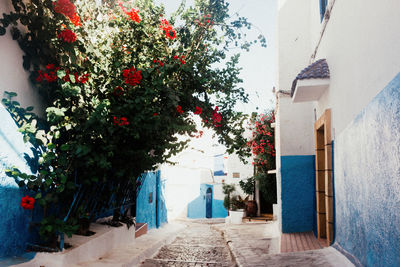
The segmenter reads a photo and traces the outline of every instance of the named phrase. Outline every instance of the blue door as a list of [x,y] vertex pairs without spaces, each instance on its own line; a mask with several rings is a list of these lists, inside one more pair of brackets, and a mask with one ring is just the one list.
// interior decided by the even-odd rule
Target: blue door
[[208,188],[206,192],[206,218],[212,218],[212,189],[210,188]]

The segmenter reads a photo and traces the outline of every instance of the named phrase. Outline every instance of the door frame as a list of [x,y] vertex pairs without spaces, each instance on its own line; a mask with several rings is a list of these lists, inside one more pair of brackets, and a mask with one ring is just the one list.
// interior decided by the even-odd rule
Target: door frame
[[334,234],[333,205],[333,184],[332,175],[333,171],[332,166],[332,149],[331,126],[331,109],[326,109],[319,119],[314,124],[315,147],[316,177],[316,203],[318,239],[326,239],[328,247],[332,243]]

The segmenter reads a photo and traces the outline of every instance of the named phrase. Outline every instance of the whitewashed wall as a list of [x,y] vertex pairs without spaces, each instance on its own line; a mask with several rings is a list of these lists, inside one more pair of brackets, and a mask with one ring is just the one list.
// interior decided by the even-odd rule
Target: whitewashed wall
[[400,63],[398,50],[400,46],[400,32],[398,28],[400,21],[398,13],[400,9],[400,1],[394,0],[377,1],[373,0],[354,0],[350,1],[336,0],[318,50],[316,58],[326,58],[331,72],[331,81],[329,89],[316,104],[318,117],[327,108],[332,108],[332,125],[335,130],[335,135],[339,134],[388,82],[394,78],[400,69]]
[[[40,102],[40,98],[36,90],[34,90],[30,84],[28,77],[29,77],[29,73],[22,68],[22,59],[23,53],[17,42],[12,40],[8,27],[6,36],[0,36],[0,57],[1,61],[0,68],[0,98],[4,98],[4,91],[12,91],[17,93],[18,95],[17,99],[23,107],[30,106],[34,106],[37,113],[42,114],[42,106]],[[9,13],[12,8],[11,0],[2,0],[0,3],[0,14]]]

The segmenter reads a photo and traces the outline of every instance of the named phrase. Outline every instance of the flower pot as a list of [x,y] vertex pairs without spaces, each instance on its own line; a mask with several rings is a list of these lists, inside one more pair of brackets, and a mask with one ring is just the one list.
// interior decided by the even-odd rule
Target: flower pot
[[235,224],[241,224],[245,213],[244,210],[238,210],[236,211],[230,211],[230,223]]
[[249,200],[247,203],[246,209],[247,215],[247,216],[252,217],[256,217],[257,215],[257,202],[254,200]]

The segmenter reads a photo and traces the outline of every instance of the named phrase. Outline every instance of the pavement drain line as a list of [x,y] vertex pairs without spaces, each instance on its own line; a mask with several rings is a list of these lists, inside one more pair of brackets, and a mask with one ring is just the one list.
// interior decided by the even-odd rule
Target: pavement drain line
[[210,248],[225,248],[225,246],[219,246],[204,244],[199,244],[195,245],[189,244],[168,244],[168,246],[178,246],[183,247],[181,246],[188,247],[195,247],[208,248],[212,247]]
[[239,261],[238,262],[238,257],[234,251],[233,247],[232,242],[231,240],[227,240],[227,237],[225,231],[218,228],[214,226],[211,226],[211,228],[220,232],[224,238],[228,246],[232,261],[235,263],[235,266],[240,267],[242,267],[242,263],[241,265]]
[[196,263],[203,264],[220,264],[220,262],[206,261],[189,261],[181,260],[165,259],[149,259],[149,261],[165,262],[169,262],[184,263],[193,263],[198,264]]

